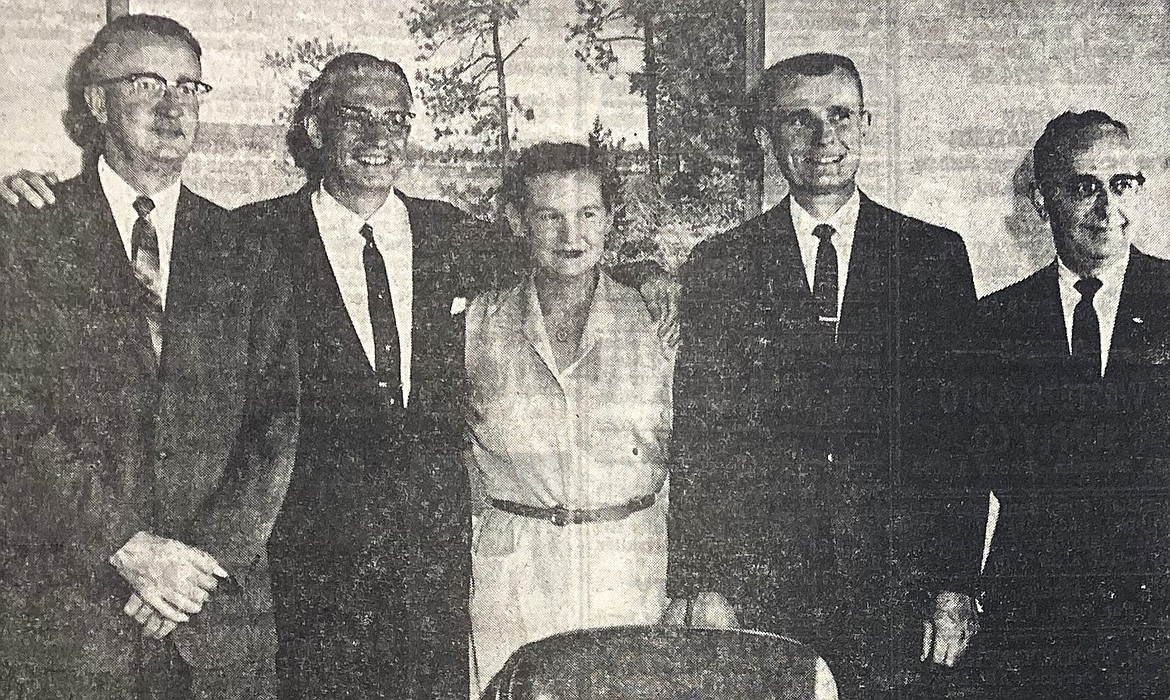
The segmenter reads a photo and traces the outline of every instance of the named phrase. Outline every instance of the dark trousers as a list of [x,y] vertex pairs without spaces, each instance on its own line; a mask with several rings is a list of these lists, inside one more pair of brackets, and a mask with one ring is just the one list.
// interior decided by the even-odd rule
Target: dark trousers
[[141,642],[136,671],[118,672],[47,668],[37,665],[0,663],[0,698],[7,700],[276,700],[274,668],[237,665],[214,669],[197,669],[186,663],[171,642],[146,639]]

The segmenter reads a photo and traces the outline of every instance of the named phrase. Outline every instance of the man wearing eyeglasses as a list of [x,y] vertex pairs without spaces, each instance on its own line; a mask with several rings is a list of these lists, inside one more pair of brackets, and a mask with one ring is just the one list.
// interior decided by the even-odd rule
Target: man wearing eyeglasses
[[55,208],[4,213],[0,235],[0,442],[4,487],[0,504],[0,599],[0,695],[24,698],[272,698],[275,645],[265,543],[292,472],[298,399],[291,331],[283,331],[280,312],[263,304],[255,282],[266,275],[258,249],[224,226],[224,211],[182,186],[182,167],[197,133],[200,96],[211,89],[201,81],[200,45],[185,27],[168,18],[134,14],[107,24],[75,61],[70,77],[71,110],[66,120],[86,156],[83,172],[58,186]]
[[1142,207],[1143,176],[1127,127],[1103,112],[1065,113],[1050,121],[1033,149],[1036,209],[1051,228],[1056,254],[1054,262],[1023,280],[980,301],[971,418],[978,428],[972,440],[972,458],[1001,505],[985,570],[983,632],[976,640],[979,662],[995,685],[987,697],[1167,697],[1170,671],[1170,541],[1168,394],[1170,383],[1170,263],[1147,256],[1132,246]]
[[394,187],[405,165],[414,98],[400,65],[363,53],[347,53],[331,60],[302,96],[287,140],[309,183],[300,191],[234,211],[240,236],[270,240],[285,256],[284,296],[299,325],[302,408],[300,447],[292,483],[271,540],[279,644],[278,665],[282,698],[360,697],[425,698],[466,697],[468,690],[468,604],[470,503],[466,476],[457,459],[463,433],[459,397],[463,350],[459,298],[469,298],[490,257],[486,234],[450,203],[408,197]]

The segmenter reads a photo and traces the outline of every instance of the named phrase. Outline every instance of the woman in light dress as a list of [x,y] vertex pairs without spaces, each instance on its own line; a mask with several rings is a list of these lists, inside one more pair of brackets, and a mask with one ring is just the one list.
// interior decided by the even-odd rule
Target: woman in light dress
[[665,602],[666,534],[666,478],[673,357],[637,290],[617,284],[599,265],[614,219],[614,186],[610,174],[591,149],[578,144],[542,143],[523,152],[502,191],[513,232],[527,240],[532,268],[516,287],[476,297],[466,308],[466,362],[470,388],[470,431],[469,468],[480,502],[473,535],[473,688],[482,689],[513,652],[525,643],[573,629],[630,624],[653,624],[661,618]]

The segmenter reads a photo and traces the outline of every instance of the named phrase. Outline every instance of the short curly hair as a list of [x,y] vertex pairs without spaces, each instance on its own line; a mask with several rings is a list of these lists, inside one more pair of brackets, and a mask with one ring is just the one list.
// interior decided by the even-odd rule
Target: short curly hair
[[404,71],[398,63],[361,52],[348,52],[335,57],[326,64],[319,75],[311,82],[300,97],[286,136],[286,145],[296,164],[303,169],[310,183],[318,181],[324,176],[324,165],[320,151],[310,141],[305,125],[310,116],[319,115],[321,109],[329,104],[338,85],[344,77],[374,74],[390,74],[401,80],[409,91],[410,84]]
[[505,173],[499,195],[505,205],[515,206],[522,213],[528,204],[527,182],[532,178],[542,174],[587,171],[597,176],[601,184],[601,194],[603,203],[610,214],[616,214],[618,207],[619,187],[614,169],[600,149],[573,142],[540,142],[521,151],[513,165]]

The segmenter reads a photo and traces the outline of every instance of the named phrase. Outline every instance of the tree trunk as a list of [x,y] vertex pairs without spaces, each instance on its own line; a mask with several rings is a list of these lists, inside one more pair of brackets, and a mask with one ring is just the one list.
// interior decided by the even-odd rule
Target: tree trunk
[[[500,181],[502,184],[510,158],[510,133],[508,113],[508,101],[505,72],[505,58],[502,52],[500,40],[500,18],[498,12],[493,12],[491,19],[492,40],[497,80],[497,115],[500,132],[499,141],[499,163]],[[505,231],[505,210],[502,197],[496,196],[496,219],[501,231]]]
[[492,39],[497,81],[497,105],[498,121],[500,132],[500,150],[501,168],[505,167],[510,155],[510,133],[508,113],[508,100],[505,71],[505,61],[500,42],[500,22],[499,15],[494,13],[491,20]]
[[658,68],[654,29],[655,18],[653,9],[646,8],[642,18],[644,46],[644,68],[646,75],[646,86],[645,91],[647,118],[647,140],[649,173],[651,181],[656,188],[660,182],[660,156],[659,129],[657,113],[658,81]]
[[[511,134],[508,127],[508,82],[504,77],[504,56],[503,51],[500,47],[500,13],[494,12],[491,16],[491,49],[495,55],[496,67],[496,117],[500,123],[500,182],[504,182],[504,175],[508,170],[508,163],[511,157]],[[503,198],[496,196],[496,225],[500,226],[501,232],[505,228],[504,221],[504,207]]]

